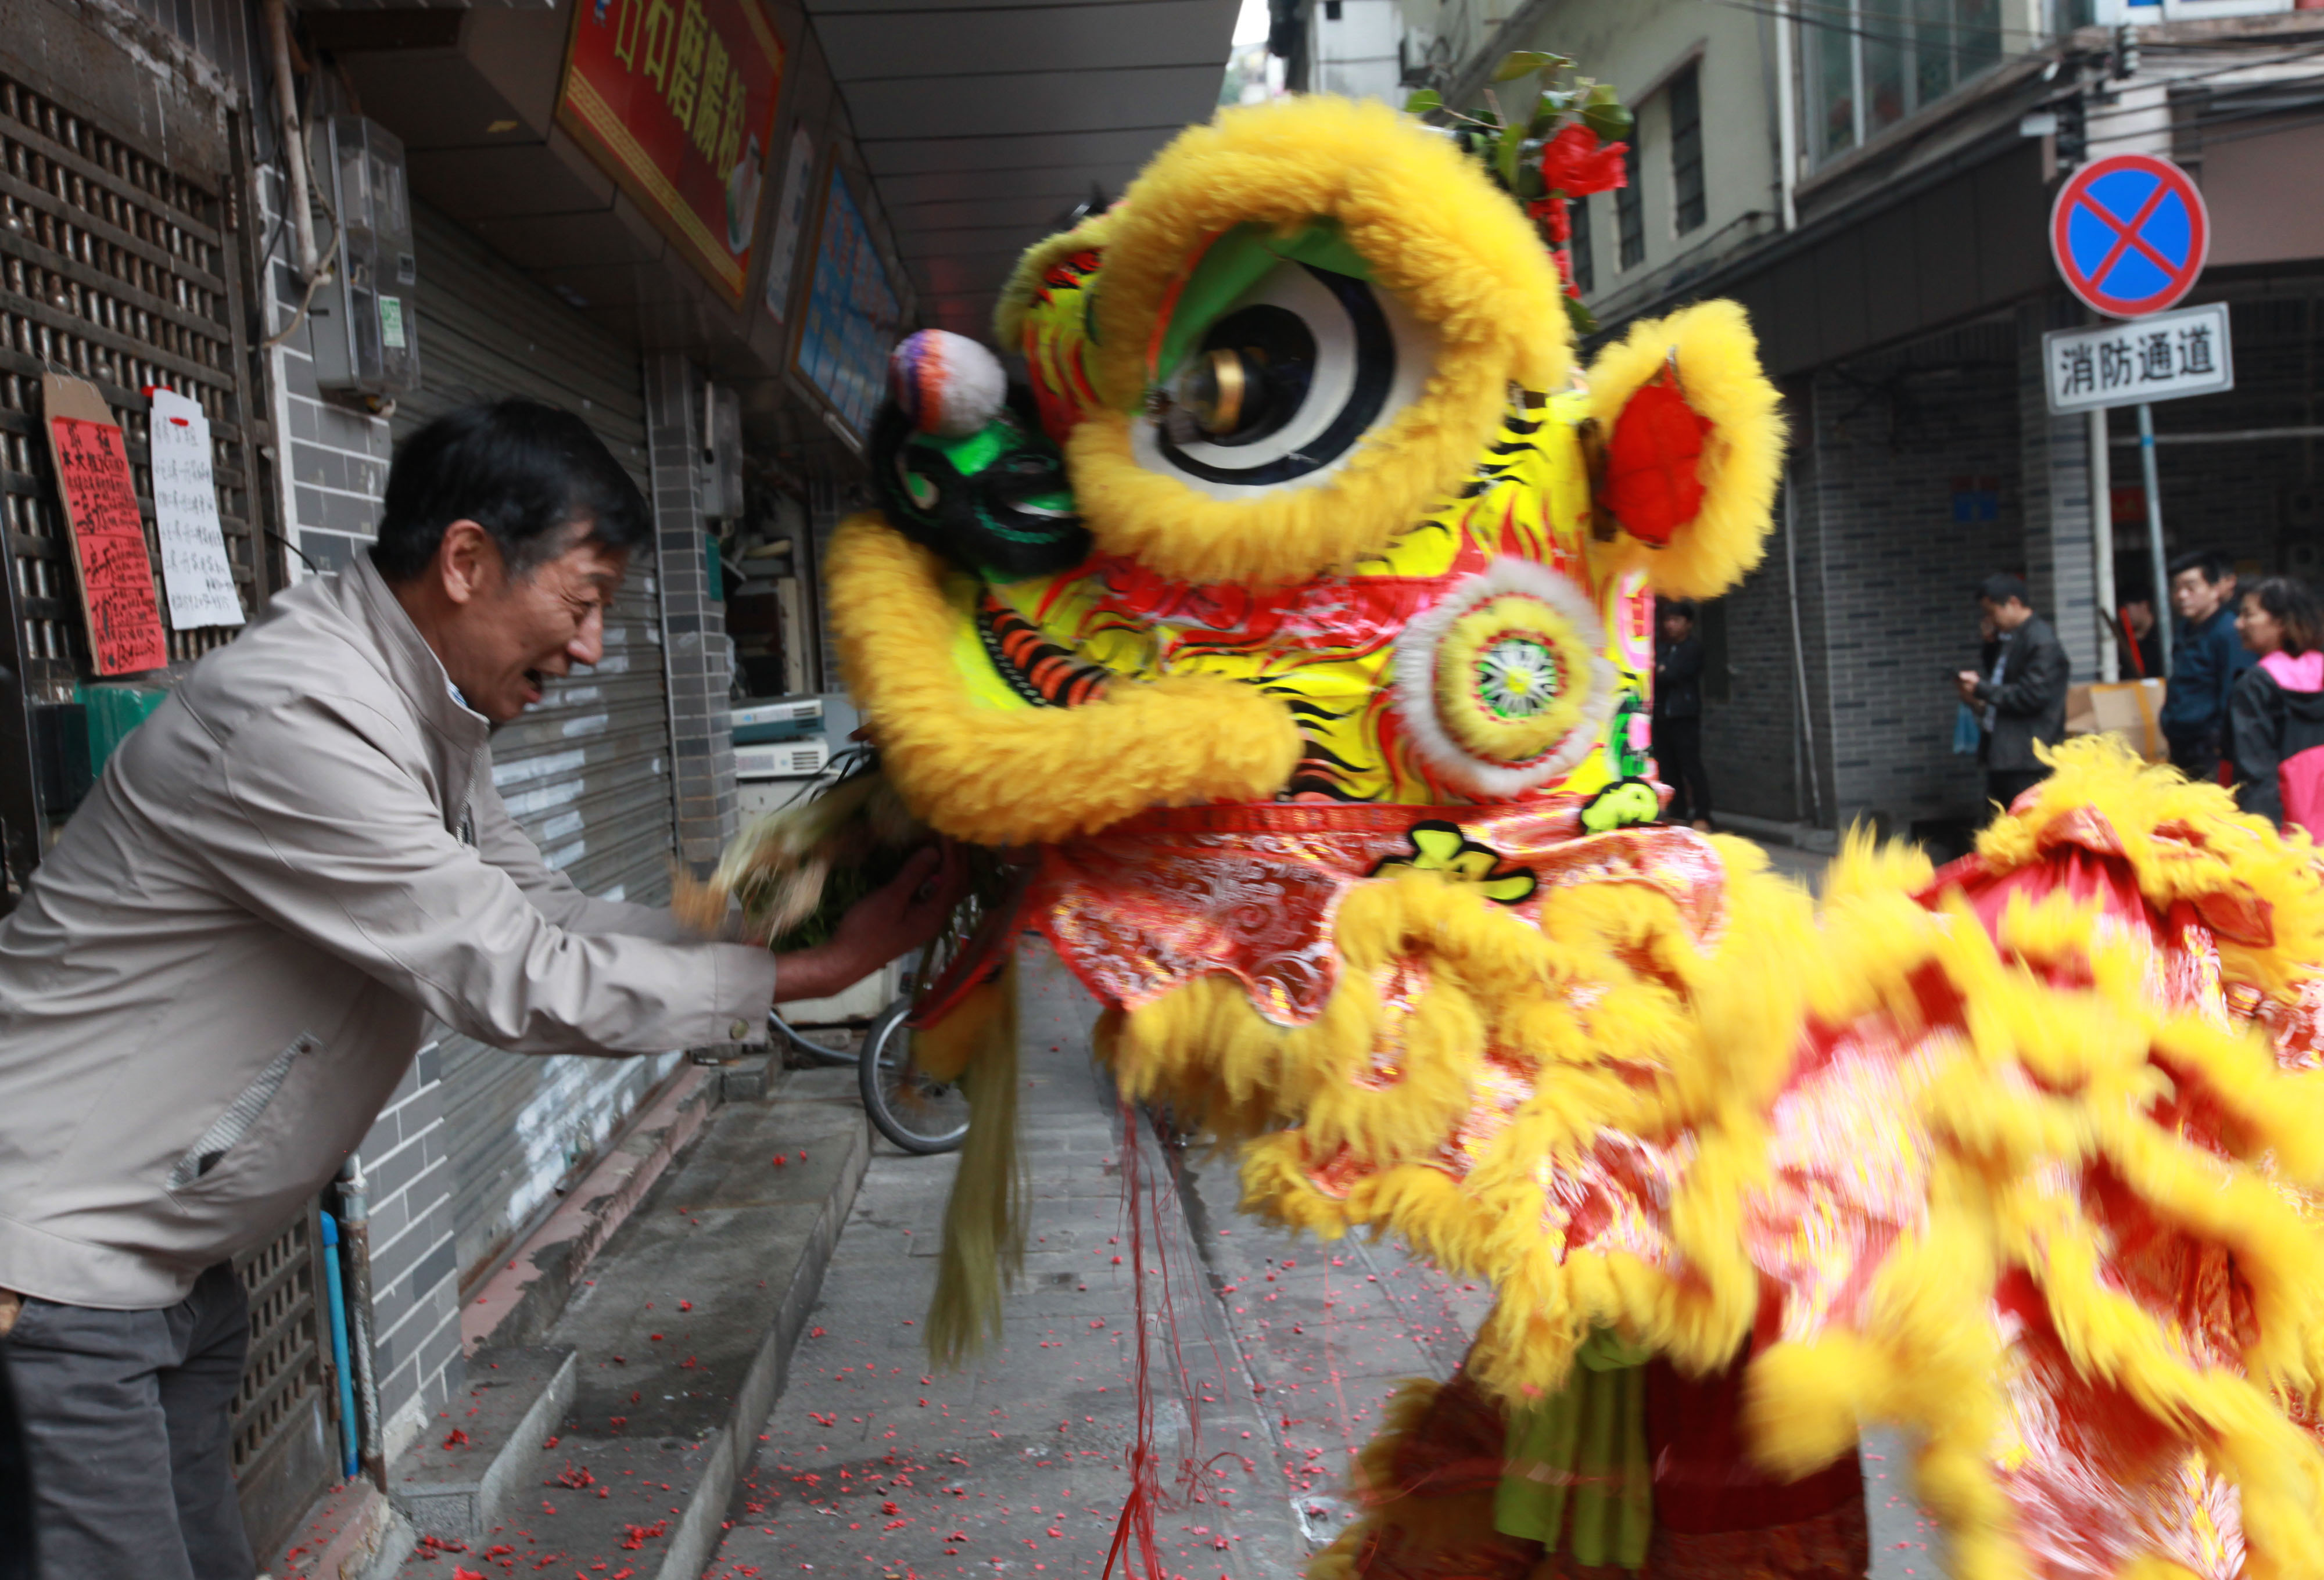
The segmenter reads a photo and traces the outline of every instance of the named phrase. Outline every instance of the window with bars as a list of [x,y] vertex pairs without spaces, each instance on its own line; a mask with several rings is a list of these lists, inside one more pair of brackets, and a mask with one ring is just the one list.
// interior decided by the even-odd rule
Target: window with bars
[[[0,515],[6,521],[7,619],[0,638],[0,666],[12,670],[10,711],[27,718],[42,705],[71,703],[90,668],[69,528],[49,473],[41,390],[44,372],[69,374],[94,384],[123,429],[173,667],[231,639],[235,628],[171,629],[158,573],[162,561],[154,525],[147,390],[165,385],[198,402],[210,422],[217,501],[230,567],[245,615],[257,613],[272,583],[258,540],[246,418],[254,404],[242,314],[240,270],[222,180],[210,185],[17,80],[0,73]],[[52,826],[69,808],[37,805],[25,764],[0,761],[0,831],[5,831],[10,890],[21,886]]]
[[[242,307],[244,286],[226,174],[199,175],[120,136],[51,95],[0,72],[0,518],[5,524],[5,621],[0,621],[0,718],[16,736],[35,709],[71,703],[91,671],[70,532],[45,448],[42,374],[68,374],[95,386],[124,433],[173,670],[232,639],[237,627],[171,627],[154,518],[149,390],[165,386],[198,403],[210,426],[217,499],[235,591],[246,617],[257,614],[278,579],[262,547],[249,419],[257,407]],[[249,1357],[233,1410],[230,1453],[246,1520],[263,1548],[287,1533],[337,1469],[327,1434],[337,1406],[327,1368],[318,1225],[312,1206],[274,1240],[235,1260],[251,1303]],[[0,829],[7,858],[5,911],[67,808],[42,805],[15,740],[0,744]]]
[[1571,231],[1569,244],[1575,287],[1585,298],[1594,292],[1594,255],[1591,217],[1591,203],[1587,195],[1570,199],[1568,205]]
[[1706,219],[1702,122],[1698,65],[1690,64],[1672,81],[1667,90],[1675,232],[1682,235],[1702,225]]
[[1640,127],[1633,124],[1625,158],[1626,183],[1614,191],[1618,239],[1618,261],[1620,270],[1629,270],[1645,261],[1641,144],[1643,138]]
[[[2002,0],[1835,0],[1801,10],[1809,155],[1818,162],[1846,152],[1934,104],[2000,61],[2003,55]],[[2070,0],[2054,9],[2061,19],[2080,13]]]

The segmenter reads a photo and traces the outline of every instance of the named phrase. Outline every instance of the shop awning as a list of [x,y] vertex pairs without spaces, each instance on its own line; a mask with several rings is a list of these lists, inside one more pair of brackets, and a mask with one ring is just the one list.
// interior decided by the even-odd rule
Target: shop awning
[[1236,0],[1080,0],[1002,6],[965,0],[808,0],[816,29],[930,324],[989,339],[991,308],[1016,257],[1093,193],[1117,198],[1136,170],[1176,132],[1214,113],[1238,8]]

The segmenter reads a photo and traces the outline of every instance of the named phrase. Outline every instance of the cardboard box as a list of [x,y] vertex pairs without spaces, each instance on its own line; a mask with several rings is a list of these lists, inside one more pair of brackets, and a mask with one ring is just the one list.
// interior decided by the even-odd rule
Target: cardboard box
[[2072,686],[2068,694],[2065,724],[2068,738],[2103,733],[2114,734],[2149,762],[2167,761],[2169,753],[2159,726],[2166,683],[2159,677],[2142,680]]

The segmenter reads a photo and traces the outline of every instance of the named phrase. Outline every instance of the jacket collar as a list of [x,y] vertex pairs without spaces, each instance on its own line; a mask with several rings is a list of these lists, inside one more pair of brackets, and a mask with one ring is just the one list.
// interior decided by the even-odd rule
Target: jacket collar
[[386,673],[410,702],[416,715],[455,749],[470,755],[485,748],[490,735],[490,722],[456,699],[447,673],[374,566],[368,553],[358,551],[345,575],[357,615],[373,634]]

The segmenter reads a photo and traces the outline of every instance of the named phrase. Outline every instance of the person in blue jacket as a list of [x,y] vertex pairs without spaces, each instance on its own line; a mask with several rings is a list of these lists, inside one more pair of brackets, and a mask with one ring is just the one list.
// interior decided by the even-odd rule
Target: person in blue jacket
[[2160,722],[2173,764],[2192,779],[2217,782],[2221,761],[2229,757],[2229,702],[2236,681],[2254,661],[2236,632],[2236,574],[2231,560],[2217,548],[2184,552],[2170,563],[2171,600],[2180,620],[2174,634],[2172,668]]

